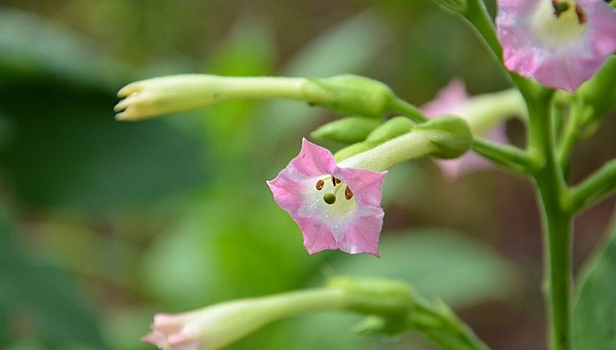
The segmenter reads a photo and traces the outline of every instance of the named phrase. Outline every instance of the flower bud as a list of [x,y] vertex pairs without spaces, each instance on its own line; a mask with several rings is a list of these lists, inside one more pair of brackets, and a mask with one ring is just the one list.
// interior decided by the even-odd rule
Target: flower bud
[[319,139],[323,139],[350,144],[364,141],[369,134],[383,122],[380,119],[357,116],[353,116],[334,121],[326,124],[320,127],[311,133],[311,137]]
[[339,288],[344,290],[346,310],[368,315],[355,329],[362,333],[395,335],[407,330],[407,319],[414,309],[414,297],[413,292],[409,286],[401,282],[381,279],[352,279],[344,277],[338,277],[330,280],[328,284],[329,288]]
[[342,75],[324,79],[310,79],[316,86],[328,94],[323,96],[315,96],[322,97],[312,102],[318,104],[345,115],[350,115],[357,114],[374,117],[380,117],[388,111],[392,102],[395,98],[394,94],[388,86],[380,82],[364,77],[353,75]]
[[340,161],[362,152],[366,151],[377,146],[382,143],[408,132],[413,128],[414,124],[411,120],[405,117],[399,116],[391,119],[376,128],[366,137],[364,142],[356,143],[345,148],[344,148],[336,153],[335,160]]
[[591,107],[589,114],[586,118],[587,121],[598,121],[608,113],[616,109],[616,78],[616,56],[612,55],[605,63],[595,76],[580,87],[576,94],[581,98],[583,102]]
[[430,152],[432,156],[443,159],[451,159],[459,157],[465,153],[471,148],[473,140],[473,135],[467,122],[461,118],[453,116],[441,116],[416,127],[413,132],[425,132],[430,133],[430,141],[433,145],[437,146],[437,150]]
[[375,142],[381,143],[393,138],[404,134],[410,132],[415,125],[411,120],[405,117],[400,116],[392,118],[379,127],[375,129],[367,136],[366,141]]
[[117,120],[136,120],[208,106],[218,103],[235,99],[256,99],[275,98],[299,100],[329,108],[345,115],[362,115],[372,117],[381,116],[387,111],[395,97],[393,93],[386,85],[370,79],[352,75],[344,75],[322,79],[274,77],[231,77],[197,74],[188,74],[155,78],[131,83],[120,90],[117,95],[123,99],[114,108]]

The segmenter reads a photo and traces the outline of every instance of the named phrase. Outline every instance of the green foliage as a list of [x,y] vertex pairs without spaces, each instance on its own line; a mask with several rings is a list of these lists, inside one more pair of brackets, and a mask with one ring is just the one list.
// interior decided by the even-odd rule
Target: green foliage
[[[5,222],[0,222],[0,315],[5,325],[14,317],[24,317],[24,331],[37,333],[48,344],[67,346],[81,344],[93,346],[102,346],[102,339],[98,329],[97,320],[95,315],[89,306],[82,292],[78,292],[75,283],[66,272],[54,268],[39,259],[34,259],[17,244],[15,234],[11,227]],[[9,344],[6,334],[0,338],[0,346],[4,348]]]
[[612,224],[606,244],[599,250],[595,257],[589,260],[579,283],[577,299],[574,311],[575,329],[575,343],[577,349],[586,349],[607,350],[616,348],[616,295],[613,290],[616,285],[616,225]]
[[[193,12],[200,2],[187,1],[176,7],[160,1],[146,9],[123,1],[96,1],[86,3],[68,1],[62,10],[41,7],[40,13],[67,23],[46,21],[33,14],[1,7],[0,12],[0,157],[2,192],[0,211],[11,222],[0,227],[0,349],[151,349],[140,342],[155,312],[181,312],[215,302],[292,290],[313,285],[326,273],[397,277],[407,281],[428,298],[441,298],[455,307],[466,307],[483,300],[500,297],[512,289],[512,267],[493,251],[451,232],[436,230],[404,230],[383,235],[380,260],[365,256],[349,256],[333,251],[308,256],[303,247],[301,233],[289,216],[276,206],[265,184],[297,151],[300,136],[312,130],[325,110],[294,102],[233,101],[187,115],[169,117],[132,124],[113,121],[114,94],[125,82],[170,72],[194,73],[197,68],[214,75],[271,75],[325,77],[343,74],[364,74],[396,82],[411,99],[425,99],[461,64],[457,54],[470,40],[434,48],[425,55],[416,54],[426,45],[434,47],[432,38],[421,40],[411,29],[443,22],[421,18],[434,16],[427,2],[388,1],[366,11],[356,4],[343,17],[313,19],[320,29],[310,33],[310,42],[293,41],[296,16],[305,18],[304,3],[290,1],[284,17],[274,5],[237,15],[233,3],[212,2],[204,13]],[[350,330],[359,319],[353,315],[312,315],[272,324],[230,348],[315,349],[423,348],[413,339],[392,343],[353,334]],[[398,187],[425,187],[429,177],[416,165],[412,184],[405,178],[385,200],[408,202]],[[453,21],[447,21],[447,34],[459,32]],[[109,54],[109,46],[122,53],[116,57]],[[33,326],[23,331],[23,316]],[[199,18],[199,23],[185,23],[185,18]],[[490,79],[481,66],[481,81]],[[141,32],[160,25],[160,31]],[[437,68],[439,62],[446,62],[446,69]],[[293,47],[279,47],[291,40]],[[186,47],[195,48],[187,57]]]

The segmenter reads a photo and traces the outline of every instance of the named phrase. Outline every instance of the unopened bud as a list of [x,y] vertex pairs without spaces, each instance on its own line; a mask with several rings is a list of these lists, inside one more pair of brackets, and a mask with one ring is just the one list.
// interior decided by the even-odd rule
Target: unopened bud
[[415,132],[425,132],[430,133],[429,139],[432,144],[436,146],[436,150],[430,153],[432,156],[443,159],[450,159],[457,158],[464,154],[471,148],[473,140],[473,135],[467,122],[461,118],[453,116],[441,116],[416,127]]
[[337,120],[326,124],[320,127],[311,133],[311,137],[319,139],[323,139],[350,144],[364,141],[373,130],[383,123],[380,119],[364,117],[354,116]]
[[328,92],[327,98],[313,101],[313,102],[345,115],[359,114],[364,116],[379,117],[387,112],[395,98],[394,94],[388,86],[378,81],[363,77],[354,75],[342,75],[324,79],[309,79],[316,85]]

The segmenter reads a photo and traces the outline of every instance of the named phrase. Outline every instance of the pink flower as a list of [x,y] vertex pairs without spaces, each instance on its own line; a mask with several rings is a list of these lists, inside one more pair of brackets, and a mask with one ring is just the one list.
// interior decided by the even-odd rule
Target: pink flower
[[166,314],[160,313],[155,315],[151,333],[143,337],[142,341],[154,345],[164,350],[181,350],[218,349],[237,341],[272,321],[280,317],[280,313],[275,307],[271,307],[271,302],[258,299],[244,299],[213,305],[194,311],[177,314]]
[[526,77],[532,77],[545,86],[562,89],[573,93],[582,83],[591,78],[609,56],[616,51],[616,11],[602,0],[498,0],[499,9],[496,20],[498,37],[503,47],[504,63],[508,69]]
[[[474,111],[480,113],[482,108],[472,107],[468,104],[469,98],[463,82],[457,79],[454,79],[438,93],[435,99],[423,105],[421,109],[427,117],[434,118],[440,115],[451,114],[459,116],[467,120],[473,131],[481,136],[486,136],[490,139],[497,142],[505,142],[507,139],[504,123],[500,123],[494,127],[488,124],[488,130],[483,126],[477,127],[479,124],[473,121],[473,117],[478,117],[478,115],[472,115]],[[448,160],[434,160],[437,165],[441,170],[446,179],[452,182],[466,174],[472,173],[481,170],[491,168],[492,164],[484,158],[473,152],[469,151],[459,158]]]
[[290,162],[288,166],[280,172],[276,178],[268,183],[276,202],[291,215],[302,231],[306,249],[311,254],[330,249],[339,249],[350,254],[367,253],[378,256],[378,241],[383,222],[384,213],[380,205],[382,193],[382,185],[386,172],[375,172],[370,170],[339,167],[329,151],[303,139],[300,154]]

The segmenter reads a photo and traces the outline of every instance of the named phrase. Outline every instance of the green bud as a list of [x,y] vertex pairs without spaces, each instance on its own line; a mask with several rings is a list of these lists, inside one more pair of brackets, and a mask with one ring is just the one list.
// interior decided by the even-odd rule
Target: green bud
[[278,98],[298,100],[326,107],[346,115],[362,115],[376,118],[387,112],[395,99],[393,92],[384,84],[370,79],[352,75],[344,75],[323,79],[270,77],[231,77],[197,74],[178,75],[149,79],[128,84],[118,92],[118,97],[123,98],[114,108],[117,120],[136,120],[208,106],[227,101],[239,99],[255,99]]
[[414,298],[413,293],[409,286],[404,283],[398,281],[385,279],[363,279],[344,277],[336,277],[329,280],[327,286],[329,288],[340,289],[344,290],[344,309],[367,315],[377,315],[385,317],[403,315],[408,315],[412,310],[414,306]]
[[323,139],[350,144],[364,141],[369,134],[383,122],[380,119],[355,116],[337,120],[326,124],[320,127],[311,133],[311,137],[319,139]]
[[314,96],[314,100],[308,102],[324,106],[330,109],[345,115],[350,115],[357,114],[372,117],[380,117],[388,111],[395,98],[394,94],[388,86],[380,82],[364,77],[353,75],[342,75],[323,79],[309,79],[315,86],[306,86],[308,93]]
[[606,61],[594,77],[580,86],[575,95],[581,99],[581,102],[590,107],[590,111],[585,118],[584,122],[591,122],[599,120],[615,109],[616,109],[616,78],[616,56],[612,55]]
[[414,296],[410,287],[401,282],[382,279],[352,279],[344,277],[338,277],[330,280],[327,288],[344,289],[344,309],[369,316],[355,330],[365,333],[377,333],[394,335],[406,330],[407,319],[414,309]]
[[377,142],[381,143],[398,136],[410,132],[415,125],[411,120],[405,117],[399,116],[393,118],[389,120],[379,127],[374,130],[367,136],[366,141]]
[[451,159],[459,157],[465,153],[471,148],[473,140],[473,135],[467,122],[461,118],[453,116],[441,116],[416,127],[413,132],[425,132],[430,134],[429,137],[431,143],[436,146],[437,150],[430,153],[432,156],[443,159]]
[[392,118],[375,129],[367,136],[364,142],[356,143],[340,150],[335,155],[336,161],[341,161],[355,155],[375,147],[391,139],[407,133],[411,131],[415,124],[408,118],[399,116]]
[[363,141],[365,142],[356,143],[346,147],[338,151],[334,156],[336,163],[346,159],[358,154],[369,150],[375,147],[380,143],[376,142]]

